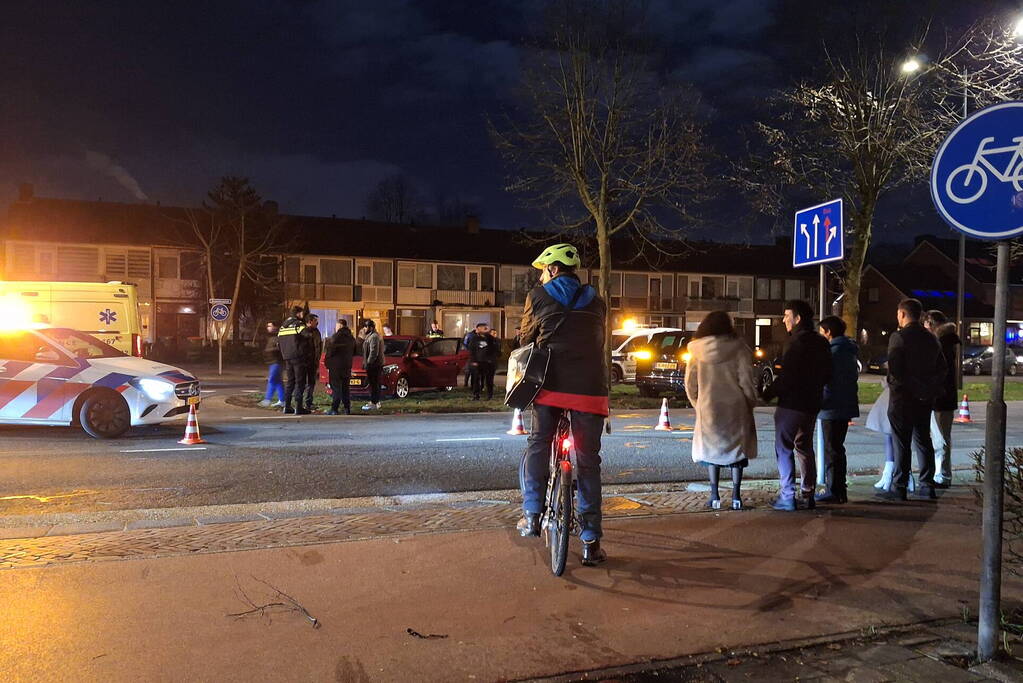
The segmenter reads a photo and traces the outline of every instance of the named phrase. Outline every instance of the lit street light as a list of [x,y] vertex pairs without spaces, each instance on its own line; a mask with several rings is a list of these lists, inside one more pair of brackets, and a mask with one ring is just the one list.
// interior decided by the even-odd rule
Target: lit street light
[[922,64],[915,56],[904,61],[900,70],[905,74],[912,74],[918,71],[922,68]]

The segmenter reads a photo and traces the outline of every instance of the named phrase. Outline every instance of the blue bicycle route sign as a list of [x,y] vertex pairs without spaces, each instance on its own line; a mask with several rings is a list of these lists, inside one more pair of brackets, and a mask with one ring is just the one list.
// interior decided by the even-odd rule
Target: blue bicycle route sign
[[930,184],[932,199],[938,212],[951,227],[972,237],[989,240],[1000,240],[1023,234],[1023,102],[1013,101],[994,105],[977,111],[957,126],[942,143],[932,163]]
[[223,322],[228,319],[230,310],[227,304],[218,303],[211,306],[210,313],[212,319],[217,322]]
[[793,246],[793,266],[798,267],[821,264],[828,262],[842,260],[844,255],[843,205],[841,198],[795,212]]

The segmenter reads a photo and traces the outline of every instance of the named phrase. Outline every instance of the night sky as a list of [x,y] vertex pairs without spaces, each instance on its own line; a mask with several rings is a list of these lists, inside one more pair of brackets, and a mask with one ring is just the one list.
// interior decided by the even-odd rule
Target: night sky
[[[355,0],[211,2],[99,2],[45,0],[5,3],[0,25],[2,95],[0,106],[0,209],[14,197],[19,182],[32,182],[41,196],[196,205],[222,174],[248,175],[261,193],[289,213],[357,217],[365,215],[364,196],[383,176],[406,173],[429,206],[441,195],[479,205],[484,226],[507,227],[535,224],[538,218],[517,208],[515,199],[502,191],[503,169],[486,133],[486,116],[500,115],[511,104],[523,59],[542,14],[543,2],[512,0]],[[878,21],[892,42],[904,41],[930,16],[942,30],[1015,5],[1007,2],[852,2],[843,10],[821,2],[741,0],[650,0],[648,25],[659,48],[656,68],[666,87],[690,83],[700,94],[712,144],[726,158],[740,149],[739,129],[756,119],[758,102],[774,88],[812,72],[823,35],[838,42],[852,21]]]

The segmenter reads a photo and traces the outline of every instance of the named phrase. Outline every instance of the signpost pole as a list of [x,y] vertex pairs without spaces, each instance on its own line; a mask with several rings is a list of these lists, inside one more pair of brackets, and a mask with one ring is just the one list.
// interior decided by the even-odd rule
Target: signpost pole
[[[817,486],[827,486],[827,477],[822,419],[818,418],[816,422],[815,439],[815,454],[817,474]],[[826,291],[826,265],[822,263],[819,267],[818,300],[818,323],[827,315],[825,310],[827,298]]]
[[[965,340],[967,335],[964,329],[965,307],[965,235],[960,232],[959,239],[958,268],[957,299],[957,308],[956,313],[957,331],[961,338]],[[956,363],[956,387],[961,392],[963,385],[962,360],[962,354],[960,353]]]
[[218,375],[222,375],[223,363],[223,352],[222,333],[218,337]]
[[1006,369],[1006,325],[1008,297],[1009,242],[1002,240],[997,245],[996,294],[994,318],[994,350],[991,397],[987,405],[984,464],[982,537],[983,543],[981,563],[978,635],[978,659],[983,662],[993,658],[998,648],[1000,629],[1000,598],[1006,428],[1006,405],[1004,399],[1004,390]]

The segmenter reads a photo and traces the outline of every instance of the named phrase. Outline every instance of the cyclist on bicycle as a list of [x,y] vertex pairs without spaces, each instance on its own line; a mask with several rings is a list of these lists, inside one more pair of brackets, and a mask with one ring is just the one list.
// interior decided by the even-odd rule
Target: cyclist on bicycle
[[[600,463],[601,433],[609,411],[607,368],[603,345],[605,330],[605,304],[592,286],[582,284],[574,271],[582,263],[574,246],[564,243],[548,247],[531,265],[542,271],[540,284],[527,294],[521,326],[521,344],[537,343],[550,349],[551,358],[543,385],[532,405],[532,428],[520,468],[524,515],[517,526],[522,536],[540,536],[540,516],[544,511],[551,445],[559,420],[566,410],[570,413],[573,439],[577,456],[578,514],[583,545],[583,565],[592,566],[607,558],[600,547],[601,529],[601,486]],[[552,328],[565,315],[569,316],[549,341]]]

